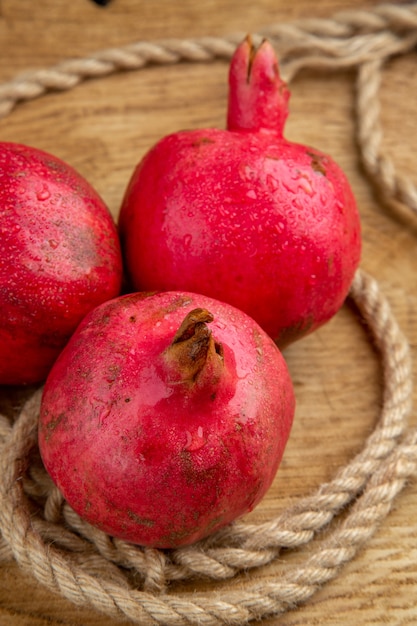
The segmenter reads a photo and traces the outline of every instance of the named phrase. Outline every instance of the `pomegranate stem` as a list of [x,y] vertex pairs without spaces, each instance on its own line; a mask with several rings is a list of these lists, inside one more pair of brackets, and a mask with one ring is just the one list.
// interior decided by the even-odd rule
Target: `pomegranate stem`
[[193,384],[201,378],[204,370],[210,370],[219,368],[223,361],[223,355],[222,346],[215,341],[207,324],[213,321],[213,315],[204,308],[195,308],[187,314],[175,335],[172,342],[163,355],[173,378],[172,382]]

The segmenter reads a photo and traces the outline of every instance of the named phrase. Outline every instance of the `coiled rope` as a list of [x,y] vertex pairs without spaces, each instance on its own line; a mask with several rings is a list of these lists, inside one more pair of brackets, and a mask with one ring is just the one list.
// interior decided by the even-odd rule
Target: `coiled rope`
[[[92,608],[115,618],[124,618],[141,625],[241,625],[254,620],[281,614],[309,599],[319,587],[336,576],[341,566],[352,559],[389,513],[394,500],[411,476],[417,474],[417,430],[406,427],[411,408],[412,376],[409,347],[376,280],[359,269],[351,287],[350,296],[370,330],[382,363],[384,394],[378,422],[359,453],[329,481],[272,520],[257,525],[240,520],[198,544],[170,552],[138,547],[105,535],[80,519],[64,500],[43,469],[37,450],[37,423],[42,388],[33,392],[14,421],[0,414],[0,564],[13,560],[45,586],[75,603]],[[414,216],[417,211],[416,185],[396,172],[393,162],[382,153],[378,93],[382,68],[389,57],[413,51],[417,43],[417,4],[399,6],[386,4],[369,11],[346,11],[328,19],[309,19],[270,27],[256,36],[267,36],[276,47],[286,79],[290,81],[303,67],[333,69],[351,67],[357,69],[357,131],[363,165],[386,203],[401,202]],[[52,90],[69,90],[84,80],[106,76],[121,70],[137,70],[151,64],[172,64],[186,61],[204,63],[220,58],[230,58],[243,35],[238,34],[227,38],[208,38],[137,43],[118,49],[106,50],[88,58],[65,61],[52,68],[28,73],[0,86],[0,115],[7,116],[17,104],[43,95]],[[282,566],[276,579],[268,582],[244,581],[238,590],[223,591],[221,582],[247,569],[261,567],[276,560],[282,548],[292,549],[306,545],[302,563]],[[168,582],[188,580],[194,577],[204,577],[218,581],[215,591],[193,593],[169,591]],[[347,506],[349,511],[334,528],[329,524]],[[325,527],[331,528],[325,535],[317,536]]]

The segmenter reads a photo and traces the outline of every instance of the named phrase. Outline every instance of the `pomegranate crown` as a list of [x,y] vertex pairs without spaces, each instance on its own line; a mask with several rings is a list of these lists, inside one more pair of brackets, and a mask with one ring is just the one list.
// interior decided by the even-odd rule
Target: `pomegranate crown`
[[268,40],[264,39],[257,49],[253,43],[252,38],[249,34],[235,51],[231,61],[229,73],[229,96],[227,122],[227,130],[238,131],[256,131],[262,129],[270,130],[282,136],[286,119],[288,115],[288,102],[290,93],[286,84],[281,78],[279,72],[278,61],[274,49]]

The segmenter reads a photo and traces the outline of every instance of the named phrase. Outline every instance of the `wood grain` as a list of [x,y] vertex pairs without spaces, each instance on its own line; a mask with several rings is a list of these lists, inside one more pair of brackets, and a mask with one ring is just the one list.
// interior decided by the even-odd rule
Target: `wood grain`
[[[0,139],[28,143],[58,155],[78,169],[99,190],[116,218],[124,189],[135,163],[160,136],[184,127],[225,126],[227,63],[219,61],[209,64],[182,64],[123,73],[85,83],[66,93],[54,93],[20,106],[0,124]],[[68,57],[81,57],[102,49],[139,40],[253,32],[270,24],[309,16],[330,17],[338,9],[375,7],[376,2],[328,0],[313,4],[307,0],[216,1],[114,0],[104,9],[87,0],[36,0],[0,0],[0,82],[6,81],[23,71],[50,66]],[[381,374],[377,356],[353,310],[347,305],[325,327],[284,352],[294,380],[297,397],[296,421],[281,469],[266,499],[249,517],[256,520],[267,519],[332,476],[359,448],[375,422],[381,401]],[[286,134],[289,139],[305,142],[328,152],[345,168],[360,206],[363,228],[362,267],[377,278],[410,342],[414,358],[417,353],[417,285],[415,274],[417,224],[399,211],[395,213],[380,205],[358,162],[353,112],[355,89],[355,72],[329,73],[301,72],[292,85],[291,113]],[[318,592],[306,605],[282,617],[266,620],[264,624],[342,626],[365,624],[411,625],[417,623],[417,485],[413,480],[397,499],[395,508],[357,558],[342,569],[338,577]],[[0,626],[109,626],[115,622],[100,614],[77,607],[44,589],[15,565],[0,568]],[[417,63],[414,55],[392,60],[385,69],[382,90],[382,120],[385,132],[384,147],[406,175],[414,176],[417,141],[414,95],[417,91]],[[275,575],[282,562],[248,575],[261,581]],[[240,587],[245,576],[225,584],[224,589]],[[288,556],[288,562],[303,558],[303,550]],[[188,589],[210,589],[213,585],[193,584]],[[417,425],[415,413],[410,420]]]

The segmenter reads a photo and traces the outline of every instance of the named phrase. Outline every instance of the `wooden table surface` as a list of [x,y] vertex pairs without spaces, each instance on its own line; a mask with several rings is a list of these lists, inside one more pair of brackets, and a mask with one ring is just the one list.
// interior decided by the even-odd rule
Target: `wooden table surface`
[[[221,60],[208,64],[178,64],[116,74],[106,78],[88,81],[68,92],[51,94],[20,106],[0,122],[0,139],[30,144],[58,155],[79,170],[100,192],[116,217],[129,174],[143,153],[164,134],[186,127],[211,126],[224,127],[227,90],[227,62]],[[358,0],[324,0],[314,3],[304,0],[210,0],[171,2],[164,0],[114,0],[106,7],[99,7],[90,0],[0,0],[0,83],[28,70],[46,68],[72,57],[81,58],[101,50],[143,40],[229,35],[233,33],[257,32],[270,24],[290,21],[303,17],[329,17],[341,9],[370,9],[378,3]],[[329,324],[284,351],[294,380],[298,403],[294,427],[280,471],[266,499],[251,516],[255,520],[267,519],[332,477],[359,449],[374,425],[381,402],[381,384],[378,357],[352,310],[345,306]],[[291,110],[286,136],[329,152],[346,171],[356,194],[363,222],[363,252],[361,266],[377,279],[417,357],[416,223],[380,206],[359,164],[354,128],[355,71],[348,70],[335,73],[305,71],[292,82]],[[395,501],[394,509],[358,555],[329,583],[319,590],[305,605],[282,616],[265,620],[265,624],[344,626],[363,624],[388,624],[397,626],[417,623],[417,483],[411,480]],[[76,606],[45,589],[12,563],[0,568],[0,626],[109,626],[115,621],[96,612]],[[417,61],[415,53],[394,59],[385,69],[382,87],[382,121],[385,129],[384,148],[408,177],[414,175],[417,144],[414,97],[417,92]],[[274,564],[254,574],[261,581],[274,575]],[[194,585],[204,590],[204,583]]]

